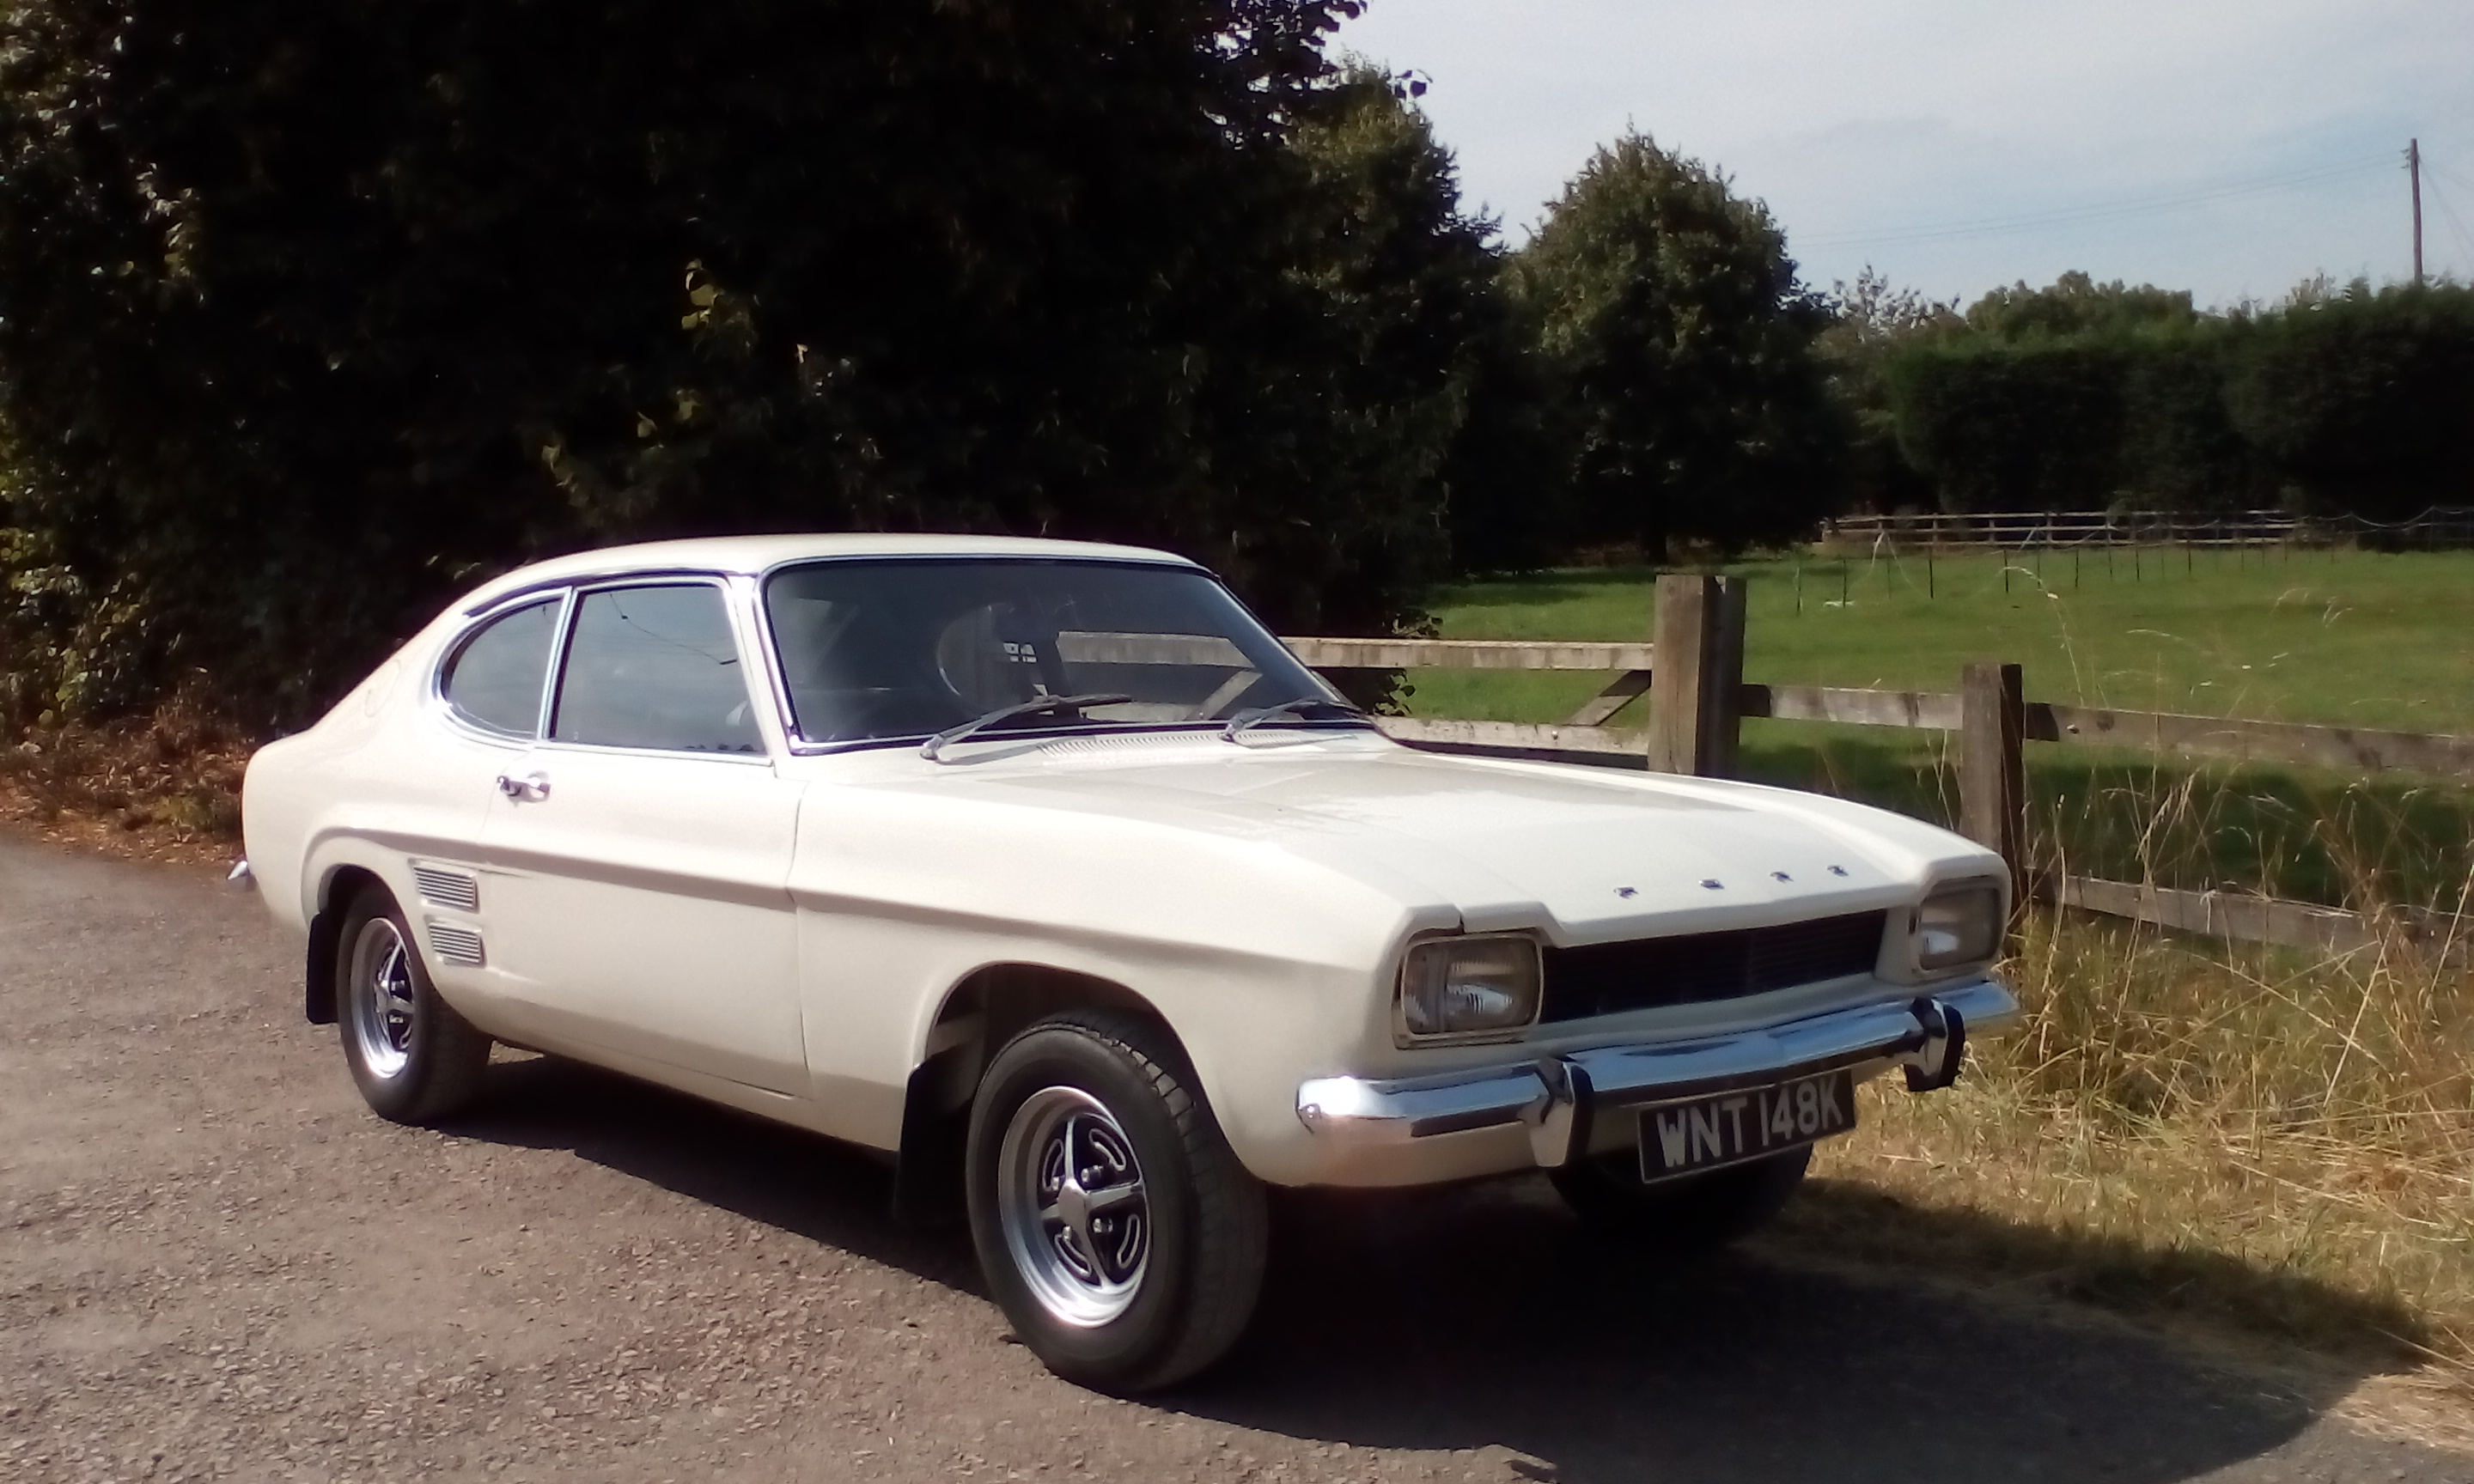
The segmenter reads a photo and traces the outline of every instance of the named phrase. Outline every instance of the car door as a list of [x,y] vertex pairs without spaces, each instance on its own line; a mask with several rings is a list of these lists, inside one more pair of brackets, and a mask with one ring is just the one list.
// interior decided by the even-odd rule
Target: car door
[[490,952],[502,988],[551,1039],[794,1096],[805,1092],[793,909],[787,887],[802,785],[776,775],[732,614],[732,596],[718,581],[668,579],[579,589],[569,611],[544,735],[498,783],[481,836],[491,874]]
[[449,646],[434,679],[432,717],[423,726],[400,729],[402,751],[370,770],[384,826],[378,833],[403,851],[412,897],[406,899],[437,981],[451,991],[467,992],[495,1007],[499,991],[478,946],[486,930],[480,843],[497,779],[517,766],[534,744],[546,695],[548,672],[568,595],[562,590],[523,595],[483,615]]

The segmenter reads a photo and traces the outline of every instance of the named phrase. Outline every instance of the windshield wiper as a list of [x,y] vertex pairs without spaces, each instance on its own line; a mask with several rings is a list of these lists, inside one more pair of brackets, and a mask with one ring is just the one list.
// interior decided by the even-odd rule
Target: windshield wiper
[[921,746],[919,756],[931,760],[939,760],[939,754],[945,746],[967,737],[988,727],[1012,718],[1057,710],[1078,709],[1093,706],[1129,703],[1133,698],[1125,694],[1093,693],[1064,696],[1045,696],[997,708],[971,720],[934,734]]
[[1363,719],[1366,714],[1362,709],[1348,704],[1322,698],[1298,698],[1270,706],[1244,710],[1231,717],[1221,733],[1221,740],[1234,743],[1241,733],[1263,722],[1284,715],[1301,715],[1306,709],[1321,708],[1337,711],[1347,717]]

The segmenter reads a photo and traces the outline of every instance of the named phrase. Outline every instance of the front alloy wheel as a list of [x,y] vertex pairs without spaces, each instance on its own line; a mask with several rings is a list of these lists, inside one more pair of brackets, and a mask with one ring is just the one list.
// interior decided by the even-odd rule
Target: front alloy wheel
[[1142,1171],[1129,1138],[1102,1102],[1076,1087],[1055,1086],[1040,1089],[1016,1108],[999,1153],[999,1204],[1008,1256],[1037,1301],[1061,1323],[1088,1328],[1121,1317],[1137,1295],[1148,1267],[1151,1226]]
[[1264,1192],[1229,1150],[1175,1041],[1151,1021],[1104,1012],[1076,1012],[1036,1024],[1014,1039],[991,1061],[973,1104],[966,1164],[971,1228],[983,1274],[1022,1341],[1055,1372],[1082,1384],[1120,1394],[1160,1387],[1191,1376],[1221,1357],[1243,1333],[1259,1293],[1268,1241]]

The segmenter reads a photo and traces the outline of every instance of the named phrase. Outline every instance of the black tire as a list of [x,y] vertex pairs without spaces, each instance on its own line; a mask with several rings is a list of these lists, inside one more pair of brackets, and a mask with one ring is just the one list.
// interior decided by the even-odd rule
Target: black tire
[[1644,1184],[1638,1177],[1637,1156],[1632,1151],[1596,1156],[1550,1172],[1550,1181],[1570,1209],[1592,1230],[1624,1242],[1683,1254],[1715,1251],[1759,1228],[1783,1210],[1805,1178],[1812,1153],[1808,1145],[1743,1164],[1655,1184]]
[[492,1041],[438,995],[404,916],[387,890],[373,884],[363,889],[347,907],[337,938],[335,976],[338,1024],[345,1059],[357,1088],[372,1110],[391,1121],[416,1125],[435,1124],[469,1106],[480,1092]]
[[[990,1290],[1028,1348],[1060,1376],[1097,1390],[1123,1395],[1156,1389],[1193,1376],[1222,1357],[1244,1333],[1260,1294],[1268,1244],[1265,1191],[1232,1154],[1172,1038],[1147,1021],[1108,1012],[1077,1012],[1043,1020],[1010,1041],[987,1067],[972,1108],[966,1160],[968,1210],[975,1246]],[[1073,1218],[1034,1213],[1066,1206],[1050,1172],[1076,1170]],[[1129,1161],[1137,1194],[1125,1198]]]

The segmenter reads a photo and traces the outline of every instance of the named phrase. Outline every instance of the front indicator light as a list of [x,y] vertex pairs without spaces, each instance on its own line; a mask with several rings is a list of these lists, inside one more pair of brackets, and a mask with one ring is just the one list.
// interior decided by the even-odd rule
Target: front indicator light
[[1399,1000],[1403,1029],[1413,1038],[1462,1037],[1514,1031],[1534,1021],[1539,1012],[1540,976],[1539,949],[1533,940],[1519,936],[1442,939],[1413,945],[1403,962]]
[[1940,889],[1926,898],[1916,911],[1912,938],[1915,961],[1920,970],[1933,970],[1991,960],[1998,954],[2002,926],[2001,893],[1996,885],[1978,882]]

